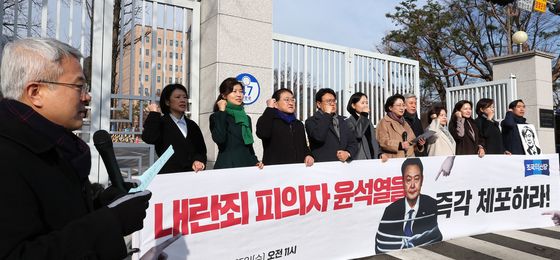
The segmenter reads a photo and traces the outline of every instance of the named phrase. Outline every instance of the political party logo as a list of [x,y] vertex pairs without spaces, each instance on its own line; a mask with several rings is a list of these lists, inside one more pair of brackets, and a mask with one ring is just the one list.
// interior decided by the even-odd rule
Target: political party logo
[[524,160],[525,172],[525,177],[535,175],[545,175],[549,176],[550,175],[549,166],[549,160]]
[[260,92],[260,86],[257,80],[253,75],[247,73],[243,73],[241,74],[240,74],[236,77],[237,81],[241,82],[244,92],[244,101],[243,101],[245,105],[249,105],[255,102],[259,98]]

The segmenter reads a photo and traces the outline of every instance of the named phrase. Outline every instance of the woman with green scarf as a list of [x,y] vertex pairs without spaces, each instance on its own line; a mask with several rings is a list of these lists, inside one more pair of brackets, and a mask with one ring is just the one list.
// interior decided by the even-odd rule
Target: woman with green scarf
[[220,93],[213,108],[214,113],[210,117],[210,128],[213,140],[218,145],[219,151],[214,168],[215,169],[256,166],[262,169],[264,165],[256,157],[253,147],[253,137],[251,127],[251,119],[245,112],[243,106],[243,99],[244,95],[242,85],[234,78],[227,78],[221,84],[219,89]]

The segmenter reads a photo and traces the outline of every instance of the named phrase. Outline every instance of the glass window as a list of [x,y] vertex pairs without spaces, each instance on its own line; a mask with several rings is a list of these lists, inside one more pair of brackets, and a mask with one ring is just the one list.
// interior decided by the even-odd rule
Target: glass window
[[173,40],[169,40],[170,47],[171,46],[173,46]]
[[148,56],[149,56],[149,49],[146,49],[145,51],[145,55]]
[[142,79],[141,76],[143,75],[139,74],[139,81],[143,80]]
[[161,70],[161,63],[158,63],[157,65],[157,69],[160,70]]
[[175,53],[175,58],[178,59],[178,53]]
[[169,71],[173,71],[173,66],[171,65],[169,65]]
[[157,76],[157,82],[160,83],[161,81],[161,77],[159,76]]
[[175,40],[175,42],[176,48],[178,45],[179,41],[177,40]]
[[149,76],[147,75],[145,75],[145,81],[148,81],[149,80]]
[[161,38],[158,38],[158,44],[161,44]]
[[142,68],[142,63],[143,62],[139,61],[139,68]]
[[169,58],[172,58],[173,57],[173,53],[171,52],[169,52]]
[[145,37],[145,42],[148,43],[149,43],[149,37]]

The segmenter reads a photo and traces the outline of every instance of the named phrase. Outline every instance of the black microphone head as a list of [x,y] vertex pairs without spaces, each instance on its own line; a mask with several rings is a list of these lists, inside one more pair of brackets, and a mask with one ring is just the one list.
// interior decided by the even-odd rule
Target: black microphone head
[[107,131],[103,130],[99,130],[94,133],[93,138],[94,145],[96,146],[110,144],[108,145],[112,146],[112,141],[111,137]]
[[403,141],[406,141],[407,139],[407,132],[406,131],[402,133],[402,137]]

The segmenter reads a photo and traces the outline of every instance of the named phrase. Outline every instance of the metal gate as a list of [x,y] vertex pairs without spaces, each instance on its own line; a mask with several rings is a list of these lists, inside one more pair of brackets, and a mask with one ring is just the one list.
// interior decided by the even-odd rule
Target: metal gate
[[194,1],[152,0],[4,0],[0,2],[0,18],[2,22],[0,33],[0,51],[10,39],[25,37],[50,37],[68,43],[81,51],[84,57],[81,61],[85,73],[92,87],[90,110],[82,128],[74,132],[90,145],[92,152],[92,171],[89,178],[94,182],[107,183],[106,171],[92,143],[92,133],[100,129],[105,129],[112,134],[116,154],[121,170],[130,176],[140,174],[152,164],[155,158],[153,146],[142,143],[141,136],[143,122],[146,116],[142,109],[150,102],[157,102],[163,87],[170,83],[180,83],[187,87],[189,94],[189,116],[198,123],[198,103],[199,89],[199,47],[200,3]]

